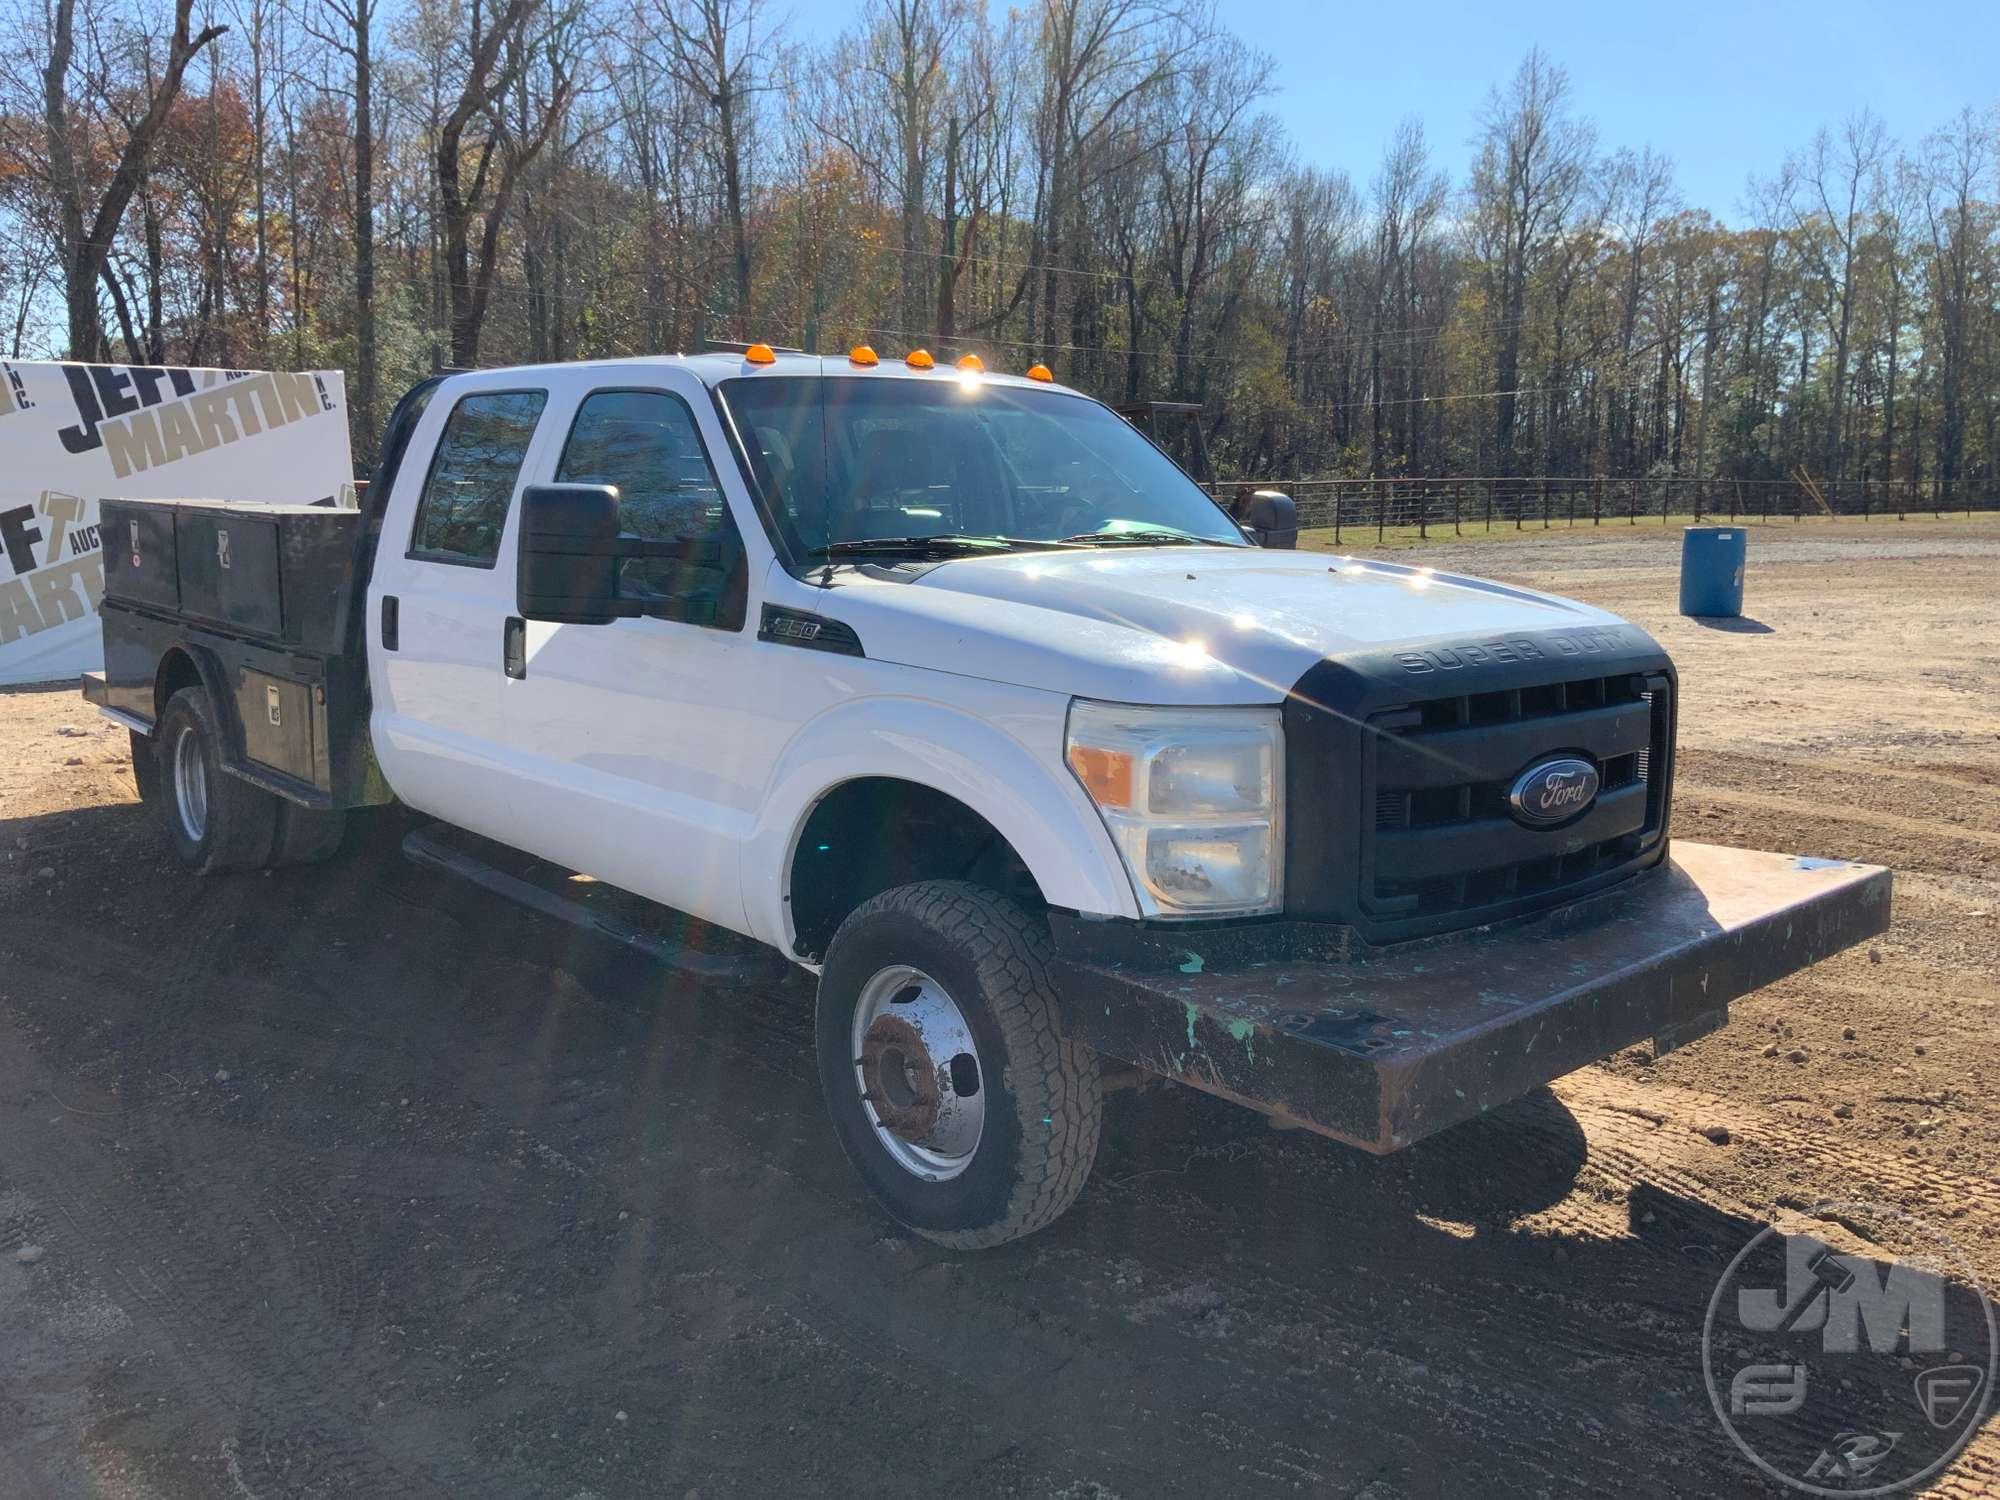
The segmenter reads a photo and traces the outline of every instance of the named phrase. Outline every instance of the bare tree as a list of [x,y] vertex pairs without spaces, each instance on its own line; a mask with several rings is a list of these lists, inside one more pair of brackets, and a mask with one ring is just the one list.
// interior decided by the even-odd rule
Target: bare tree
[[1966,378],[1971,354],[1976,272],[1980,249],[1992,232],[1993,208],[1979,202],[1978,194],[1985,185],[1994,144],[1993,134],[1969,107],[1924,143],[1924,211],[1928,235],[1928,278],[1935,311],[1940,411],[1937,451],[1939,491],[1947,502],[1957,497],[1967,434]]
[[1485,133],[1471,183],[1476,213],[1496,291],[1493,438],[1500,472],[1517,473],[1516,424],[1521,351],[1529,285],[1541,255],[1564,231],[1570,210],[1584,187],[1594,151],[1594,130],[1570,114],[1568,74],[1536,47],[1525,57],[1505,92],[1495,89],[1480,117]]
[[1642,153],[1620,152],[1611,163],[1606,217],[1617,234],[1625,263],[1624,289],[1618,329],[1619,376],[1609,397],[1617,428],[1617,472],[1633,476],[1640,471],[1637,442],[1637,404],[1631,386],[1647,259],[1664,218],[1674,207],[1673,163],[1647,146]]
[[[1063,291],[1061,262],[1070,240],[1082,238],[1083,198],[1093,172],[1090,156],[1141,93],[1172,73],[1201,33],[1183,26],[1171,46],[1157,46],[1159,30],[1173,14],[1151,0],[1041,0],[1035,12],[1039,28],[1037,52],[1043,75],[1042,94],[1034,126],[1038,165],[1037,199],[1029,270],[1022,282],[1039,292],[1039,307],[1031,303],[1029,321],[1033,325],[1038,311],[1044,355],[1055,358]],[[1041,272],[1038,288],[1028,279],[1035,268]]]
[[362,448],[358,456],[364,467],[372,462],[377,423],[378,367],[375,292],[375,104],[373,52],[376,16],[381,0],[317,0],[318,14],[304,23],[310,33],[347,58],[349,87],[344,91],[353,112],[353,188],[351,212],[354,241],[356,364],[355,421],[352,427]]
[[[1418,303],[1419,258],[1425,241],[1445,205],[1446,181],[1433,167],[1421,123],[1411,116],[1399,125],[1372,188],[1375,216],[1368,345],[1369,474],[1384,474],[1385,402],[1401,427],[1391,438],[1399,454],[1409,449],[1410,426],[1423,395],[1421,345],[1411,337]],[[1400,324],[1405,334],[1399,341],[1390,331]]]
[[715,134],[711,144],[719,169],[732,252],[734,312],[740,324],[752,315],[752,258],[746,215],[746,136],[764,57],[758,25],[762,15],[762,0],[659,0],[669,51],[669,64],[683,83],[714,109]]
[[1866,197],[1878,183],[1887,148],[1881,120],[1864,110],[1845,121],[1837,136],[1822,128],[1805,152],[1787,161],[1780,179],[1792,218],[1792,236],[1797,252],[1813,267],[1812,299],[1828,333],[1832,359],[1829,416],[1820,460],[1837,479],[1845,467],[1843,434],[1859,254],[1873,208]]
[[[489,24],[474,4],[459,93],[438,130],[435,162],[450,313],[450,343],[453,364],[476,365],[483,325],[498,270],[500,237],[522,171],[541,150],[574,97],[577,85],[562,34],[574,11],[559,12],[545,32],[534,34],[530,24],[541,16],[544,0],[500,0]],[[524,133],[510,128],[503,105],[509,90],[520,84],[536,47],[547,48],[549,93],[530,115]],[[476,254],[472,238],[475,219],[479,224]],[[469,157],[472,169],[469,181],[464,172]]]
[[69,92],[75,48],[76,0],[56,0],[51,26],[49,56],[44,72],[43,117],[45,122],[48,184],[57,209],[70,352],[78,359],[98,359],[104,348],[98,286],[107,277],[107,266],[119,225],[144,175],[156,137],[181,90],[185,70],[193,57],[227,31],[226,26],[208,25],[198,33],[191,32],[192,0],[175,0],[173,24],[163,68],[151,84],[141,113],[126,121],[125,138],[109,178],[93,203],[72,128]]

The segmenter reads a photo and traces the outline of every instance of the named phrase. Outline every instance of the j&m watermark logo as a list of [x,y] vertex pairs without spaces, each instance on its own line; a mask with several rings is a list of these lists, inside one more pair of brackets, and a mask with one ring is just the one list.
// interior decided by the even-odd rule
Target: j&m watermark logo
[[1844,1252],[1810,1234],[1787,1235],[1767,1227],[1747,1244],[1726,1269],[1711,1298],[1703,1336],[1704,1374],[1718,1419],[1747,1458],[1771,1477],[1807,1493],[1839,1496],[1886,1495],[1915,1486],[1939,1474],[1971,1439],[1988,1408],[2000,1349],[1992,1306],[1963,1255],[1947,1237],[1923,1221],[1883,1205],[1822,1204],[1815,1218],[1850,1228],[1865,1242],[1914,1246],[1912,1256]]

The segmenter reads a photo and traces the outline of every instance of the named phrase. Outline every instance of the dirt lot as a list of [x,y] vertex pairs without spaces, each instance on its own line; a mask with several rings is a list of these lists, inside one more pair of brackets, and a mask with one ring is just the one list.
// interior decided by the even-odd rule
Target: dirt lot
[[[404,863],[389,818],[332,868],[197,883],[180,875],[133,798],[125,742],[64,689],[0,695],[0,1493],[117,1496],[498,1493],[576,1497],[765,1491],[1157,1496],[1228,1491],[1394,1496],[1464,1491],[1757,1494],[1762,1483],[1717,1428],[1701,1383],[1700,1320],[1719,1270],[1759,1226],[1835,1198],[1883,1200],[1947,1228],[1989,1288],[2000,1283],[2000,523],[1753,531],[1748,620],[1720,629],[1674,615],[1674,533],[1639,529],[1428,547],[1422,561],[1531,582],[1607,605],[1655,631],[1679,660],[1685,689],[1678,834],[1896,866],[1898,922],[1889,937],[1740,1003],[1731,1027],[1650,1066],[1631,1053],[1395,1158],[1377,1161],[1177,1088],[1114,1094],[1095,1179],[1054,1229],[1000,1252],[959,1258],[900,1232],[866,1203],[821,1118],[808,1051],[810,988],[700,989]],[[2000,1431],[1986,1430],[1939,1490],[1965,1496],[2000,1491]]]

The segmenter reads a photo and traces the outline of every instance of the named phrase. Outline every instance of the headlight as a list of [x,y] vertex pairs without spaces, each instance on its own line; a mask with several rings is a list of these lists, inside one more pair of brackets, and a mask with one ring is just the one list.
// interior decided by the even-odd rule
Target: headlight
[[1131,874],[1144,914],[1150,917],[1212,917],[1271,913],[1282,909],[1282,731],[1277,707],[1190,709],[1150,708],[1074,700],[1069,711],[1065,759],[1097,807]]

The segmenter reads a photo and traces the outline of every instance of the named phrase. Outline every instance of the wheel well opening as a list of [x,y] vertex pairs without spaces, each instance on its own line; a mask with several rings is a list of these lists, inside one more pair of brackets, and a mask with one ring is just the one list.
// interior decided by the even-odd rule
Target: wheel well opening
[[822,958],[840,924],[858,907],[883,891],[923,880],[956,879],[983,885],[1037,910],[1044,902],[1040,888],[1015,850],[992,825],[966,805],[935,789],[892,778],[866,778],[844,783],[826,794],[810,813],[793,853],[788,884],[796,952],[804,958]]
[[184,689],[203,685],[199,671],[191,657],[181,649],[171,649],[162,659],[156,676],[154,712],[155,726],[159,724],[168,703],[176,693]]

